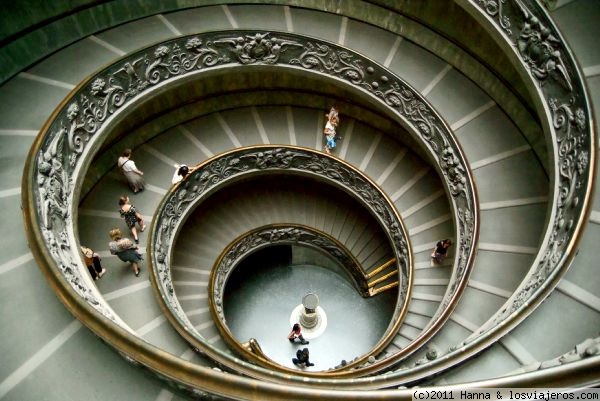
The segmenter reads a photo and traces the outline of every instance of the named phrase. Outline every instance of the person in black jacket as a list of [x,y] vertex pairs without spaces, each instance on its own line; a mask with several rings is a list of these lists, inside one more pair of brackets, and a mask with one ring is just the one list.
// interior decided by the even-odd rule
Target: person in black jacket
[[445,258],[446,257],[448,252],[448,248],[452,245],[452,241],[449,239],[445,239],[437,242],[435,247],[432,252],[431,257],[437,264],[442,263]]
[[292,358],[292,362],[297,365],[303,365],[304,363],[305,367],[315,366],[314,365],[314,363],[309,362],[309,352],[308,348],[304,348],[301,350],[297,350],[296,357],[297,358]]

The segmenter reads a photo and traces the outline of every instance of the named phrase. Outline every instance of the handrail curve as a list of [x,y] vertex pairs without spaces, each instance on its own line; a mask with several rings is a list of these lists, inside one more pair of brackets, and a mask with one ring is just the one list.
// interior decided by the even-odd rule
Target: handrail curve
[[542,121],[552,149],[553,160],[550,164],[553,170],[552,197],[553,201],[542,243],[528,274],[506,303],[480,329],[461,344],[457,345],[455,353],[464,352],[465,348],[472,348],[474,353],[488,346],[515,326],[531,313],[550,293],[570,266],[590,212],[596,172],[596,144],[593,115],[582,74],[574,56],[544,8],[534,1],[510,0],[493,1],[477,0],[460,0],[460,4],[466,9],[491,24],[485,25],[507,49],[508,53],[522,66],[521,72],[530,82],[539,102],[538,108],[545,117]]
[[278,223],[256,228],[239,236],[230,243],[220,254],[215,265],[211,270],[208,293],[210,298],[209,306],[216,325],[226,343],[240,354],[244,354],[248,357],[258,356],[258,362],[266,362],[267,367],[278,364],[267,356],[256,339],[250,338],[246,343],[240,343],[233,335],[229,329],[223,309],[223,298],[228,279],[240,263],[251,254],[261,249],[275,245],[302,245],[316,249],[328,255],[340,265],[349,275],[355,288],[362,297],[370,297],[367,285],[367,276],[364,269],[351,251],[335,238],[322,231],[302,224]]
[[[533,94],[543,125],[549,148],[551,175],[552,208],[548,213],[546,230],[535,258],[528,274],[504,305],[485,323],[467,339],[451,348],[450,352],[437,359],[413,366],[396,376],[403,383],[415,382],[469,359],[496,342],[531,314],[551,292],[571,265],[590,213],[596,177],[597,149],[593,113],[582,73],[570,49],[544,8],[534,0],[455,0],[461,6],[475,17],[496,39],[514,61]],[[577,371],[579,363],[573,362],[562,372]],[[505,380],[495,379],[488,383],[511,383],[511,378]],[[527,381],[515,376],[514,383],[522,383]],[[597,367],[599,359],[593,360]]]
[[595,175],[596,152],[593,116],[583,77],[574,56],[544,8],[535,2],[518,0],[502,1],[494,7],[490,2],[470,0],[470,7],[474,7],[484,16],[493,21],[492,26],[510,48],[523,67],[523,72],[535,87],[542,111],[546,118],[543,122],[553,145],[553,206],[548,226],[540,249],[532,266],[532,270],[500,311],[480,330],[479,335],[504,324],[533,298],[540,302],[544,298],[536,295],[546,292],[546,287],[553,288],[557,281],[567,270],[573,257],[582,231],[588,219]]
[[[274,68],[295,68],[335,80],[340,85],[352,86],[387,110],[421,142],[441,172],[455,213],[456,237],[458,246],[451,281],[455,284],[448,288],[442,304],[434,316],[436,321],[428,330],[431,335],[439,329],[456,303],[466,283],[472,264],[478,229],[478,219],[473,181],[460,147],[443,121],[421,95],[389,71],[370,60],[342,47],[314,39],[288,33],[250,32],[214,32],[174,39],[130,55],[80,84],[62,103],[42,130],[29,155],[25,169],[22,192],[25,223],[32,252],[45,261],[39,263],[48,275],[62,276],[59,296],[77,316],[84,303],[93,308],[97,313],[120,324],[107,308],[108,304],[94,292],[92,284],[81,279],[85,268],[78,255],[77,236],[74,226],[77,214],[76,201],[83,172],[90,163],[115,119],[122,116],[125,109],[153,91],[185,76],[198,75],[203,71],[234,66],[259,65]],[[109,329],[101,331],[103,338],[126,354],[142,356],[145,349],[151,355],[150,348],[136,347],[135,353],[125,341],[112,342]]]
[[[347,368],[358,365],[368,359],[369,355],[376,354],[389,344],[398,330],[407,311],[412,288],[412,256],[406,228],[392,202],[377,185],[357,169],[341,160],[319,151],[293,146],[269,145],[258,145],[229,151],[213,157],[197,166],[163,198],[153,219],[149,241],[151,249],[148,262],[153,286],[163,310],[177,331],[193,346],[210,355],[214,360],[234,370],[239,360],[213,347],[196,330],[187,317],[175,293],[170,267],[177,235],[189,214],[211,195],[239,180],[244,180],[256,175],[275,174],[300,175],[310,177],[342,189],[362,204],[379,224],[389,241],[398,264],[398,277],[400,284],[396,304],[388,326],[381,338],[369,353],[349,363]],[[211,312],[218,327],[228,343],[250,360],[269,368],[271,378],[276,370],[290,374],[304,374],[316,377],[355,374],[355,372],[337,373],[333,371],[319,372],[300,372],[269,361],[247,352],[233,337],[225,325],[222,298],[227,276],[239,258],[238,252],[225,251],[215,263],[211,272],[208,296]],[[251,250],[252,240],[258,245],[266,243],[273,231],[269,228],[255,231],[233,243],[229,251],[239,245],[245,250]]]

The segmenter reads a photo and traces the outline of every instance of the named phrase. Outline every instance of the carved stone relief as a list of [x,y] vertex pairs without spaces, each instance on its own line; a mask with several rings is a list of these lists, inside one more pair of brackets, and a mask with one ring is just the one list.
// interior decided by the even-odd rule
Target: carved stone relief
[[478,0],[478,4],[486,14],[495,18],[495,22],[507,36],[532,79],[540,89],[541,96],[549,111],[549,123],[558,157],[554,162],[556,180],[554,186],[557,198],[554,212],[548,227],[549,232],[527,279],[493,319],[493,323],[478,332],[478,336],[486,333],[526,306],[531,298],[547,286],[548,282],[559,270],[568,268],[564,263],[567,256],[566,252],[572,244],[576,227],[584,223],[583,200],[588,196],[589,180],[593,170],[589,164],[590,155],[593,151],[589,117],[589,108],[581,82],[576,80],[577,74],[573,59],[558,33],[541,8],[527,1],[517,0],[486,1]]

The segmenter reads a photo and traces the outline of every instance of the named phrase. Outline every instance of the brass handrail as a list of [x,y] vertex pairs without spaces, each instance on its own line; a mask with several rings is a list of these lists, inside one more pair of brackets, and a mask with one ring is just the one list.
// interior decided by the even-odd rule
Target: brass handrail
[[[281,243],[308,244],[302,237],[306,235],[313,235],[317,237],[317,247],[322,247],[324,240],[335,245],[335,252],[325,251],[338,260],[339,264],[347,269],[352,269],[351,274],[362,295],[366,297],[371,295],[371,289],[367,287],[364,271],[355,256],[339,241],[325,232],[300,224],[274,224],[254,229],[241,235],[228,244],[218,257],[213,267],[208,281],[209,307],[217,328],[229,346],[247,359],[271,369],[281,370],[292,374],[297,372],[296,370],[288,369],[273,361],[264,354],[255,339],[251,339],[246,343],[238,343],[225,322],[225,317],[222,310],[222,300],[228,276],[233,272],[237,264],[249,254],[263,247]],[[356,359],[340,368],[347,370],[361,363],[368,357],[369,352],[365,357]],[[256,238],[270,237],[273,232],[278,238],[274,240],[257,241]],[[233,259],[228,257],[236,248],[242,248],[242,253],[233,255]],[[386,345],[379,343],[373,348],[381,348]],[[397,319],[401,322],[402,318],[392,317],[392,320]],[[398,270],[391,274],[399,275]],[[329,374],[336,369],[329,369]],[[354,271],[357,267],[360,271]],[[247,348],[253,343],[253,347]],[[396,330],[392,329],[391,334]],[[384,335],[384,339],[388,337]]]
[[[502,308],[469,338],[457,345],[443,357],[394,374],[399,380],[397,384],[413,382],[429,377],[432,371],[441,371],[469,359],[493,344],[513,329],[535,310],[550,293],[569,268],[591,211],[591,201],[596,179],[597,149],[593,113],[581,71],[574,56],[544,8],[534,2],[525,4],[520,0],[502,1],[502,7],[489,7],[487,3],[475,0],[457,0],[459,4],[479,21],[496,39],[517,65],[521,67],[519,71],[528,83],[530,91],[535,94],[536,106],[542,119],[546,134],[553,148],[548,155],[556,157],[550,162],[554,175],[552,186],[553,206],[541,246],[532,265],[530,272]],[[488,381],[498,383],[525,383],[528,379],[521,380],[518,376]],[[534,55],[543,48],[547,58],[538,58]],[[578,363],[573,363],[566,371],[579,371]],[[571,377],[563,377],[565,382],[576,383]],[[594,362],[597,367],[600,359],[596,358]],[[378,4],[379,0],[368,0]],[[558,71],[550,70],[559,66]]]
[[394,258],[391,259],[380,266],[374,269],[366,275],[366,278],[369,279],[371,278],[383,270],[395,263],[396,263],[396,259]]
[[369,288],[369,293],[372,297],[378,294],[388,290],[397,287],[400,283],[396,281],[380,287],[374,288],[373,287]]
[[392,270],[392,272],[386,274],[373,280],[368,282],[368,287],[371,288],[375,286],[377,284],[384,281],[389,278],[393,276],[395,274]]
[[[59,136],[65,135],[68,140],[69,152],[71,157],[66,163],[62,163],[61,168],[64,168],[66,174],[69,175],[85,169],[86,162],[89,165],[89,159],[98,148],[90,150],[86,140],[92,139],[94,146],[98,146],[96,138],[102,135],[93,136],[102,130],[95,128],[88,134],[83,136],[79,135],[87,129],[79,124],[81,116],[77,107],[72,108],[70,106],[68,111],[61,109],[56,111],[55,116],[60,115],[60,122],[64,122],[63,126],[69,128],[66,132],[60,129],[60,123],[58,123],[51,128],[46,127],[43,131],[43,134],[50,134],[47,142],[46,138],[33,148],[28,161],[28,166],[31,166],[25,178],[23,196],[25,207],[24,211],[26,222],[36,224],[32,227],[37,227],[41,220],[37,214],[37,206],[39,206],[37,199],[33,200],[32,196],[36,196],[40,188],[35,185],[40,183],[34,181],[37,174],[48,176],[52,176],[52,178],[60,178],[62,173],[61,169],[50,167],[49,171],[46,166],[41,163],[38,165],[34,164],[40,156],[51,150],[52,142]],[[61,255],[57,253],[59,248],[48,243],[48,241],[54,241],[58,246],[60,237],[54,233],[45,231],[43,236],[40,234],[27,234],[31,242],[36,243],[31,246],[37,250],[33,253],[41,258],[53,262],[46,263],[46,267],[56,273],[59,269],[56,268]],[[105,98],[111,95],[103,90],[105,90],[106,81],[94,81],[92,85],[86,86],[86,93],[94,95],[90,97],[94,100],[103,97]],[[66,234],[66,238],[68,242],[67,247],[76,248],[76,237],[71,228],[67,228]],[[389,102],[388,107],[393,108],[395,103],[398,99],[394,97],[394,90],[387,93],[381,92],[381,96],[386,96]],[[70,303],[74,302],[77,303],[82,302],[77,296],[70,293],[71,289],[64,291],[64,296],[71,299],[64,301]],[[460,264],[463,271],[468,271],[472,258],[471,252],[467,252],[460,257],[466,257],[466,265]],[[472,221],[468,222],[469,229],[475,228],[470,233],[476,232],[477,223]],[[74,188],[69,186],[63,189],[64,194],[69,194],[73,200],[73,195],[69,190]],[[413,121],[406,121],[403,116],[400,120],[406,125],[417,124]],[[66,222],[72,224],[73,220],[73,216],[66,216]],[[139,357],[151,366],[145,355],[140,354]],[[99,310],[97,306],[94,306],[98,314],[105,315],[103,310]],[[75,261],[74,265],[82,269],[81,265],[81,261]],[[422,100],[417,95],[416,98],[410,99],[418,102]],[[448,178],[450,184],[455,185],[458,183]],[[130,346],[125,340],[121,345],[128,347]],[[412,126],[411,128],[418,131],[422,128]],[[74,312],[78,316],[83,315],[83,312]],[[74,96],[67,99],[68,103],[73,100]],[[456,153],[452,156],[461,157],[460,151],[457,156]],[[113,345],[117,344],[117,341],[113,342],[107,341]],[[103,125],[104,121],[98,121],[99,125]],[[110,331],[104,331],[103,334],[110,334]],[[89,324],[100,331],[95,325]],[[438,154],[434,158],[443,156]],[[73,311],[79,310],[76,308],[72,308]],[[72,105],[77,105],[77,100]],[[84,152],[86,157],[81,157]],[[46,234],[51,234],[49,239]],[[378,70],[374,66],[372,70]],[[89,84],[91,80],[83,84]],[[384,86],[378,83],[378,87]],[[454,303],[454,297],[450,300]],[[83,85],[76,90],[82,89]],[[440,127],[445,127],[443,123]],[[69,206],[73,210],[74,206]],[[464,223],[462,227],[467,227]],[[65,285],[63,280],[61,285]],[[76,180],[80,178],[75,176]],[[450,161],[454,162],[454,158]],[[76,214],[75,210],[72,214]],[[89,90],[90,86],[93,89]],[[145,93],[151,92],[149,90]],[[46,262],[39,262],[43,264]],[[357,85],[362,82],[361,80]],[[119,330],[115,329],[115,332]]]
[[[150,251],[149,266],[153,287],[156,291],[160,304],[175,329],[195,347],[210,355],[220,363],[233,369],[237,367],[238,359],[216,350],[195,330],[179,304],[172,282],[170,271],[170,262],[176,235],[190,211],[196,209],[207,196],[216,193],[220,188],[253,175],[276,174],[291,174],[307,176],[336,186],[348,193],[369,210],[387,236],[396,259],[401,261],[396,272],[401,286],[391,322],[382,337],[369,353],[353,360],[342,371],[302,372],[304,376],[319,377],[356,375],[356,370],[349,369],[366,361],[370,355],[378,353],[392,341],[407,311],[412,287],[412,257],[408,243],[407,231],[391,200],[366,176],[348,163],[319,151],[295,146],[267,145],[258,145],[232,150],[216,156],[200,164],[166,195],[158,207],[150,233],[149,243],[160,248]],[[239,241],[234,241],[221,255],[212,269],[209,284],[209,298],[210,308],[219,329],[228,344],[241,353],[245,352],[222,321],[222,300],[214,296],[222,294],[223,288],[227,275],[233,267],[229,261],[223,268],[224,273],[220,273],[221,260]],[[271,369],[270,379],[277,370],[291,375],[299,372],[246,353],[248,359]],[[255,376],[264,377],[259,371],[246,373]]]

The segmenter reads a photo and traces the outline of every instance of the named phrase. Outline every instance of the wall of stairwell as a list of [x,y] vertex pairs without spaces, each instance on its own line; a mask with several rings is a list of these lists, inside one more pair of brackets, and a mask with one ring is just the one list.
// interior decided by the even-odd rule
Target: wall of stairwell
[[[547,162],[546,146],[533,105],[524,83],[508,59],[476,20],[481,16],[471,16],[461,8],[460,3],[427,1],[419,2],[397,2],[389,0],[356,0],[348,1],[330,0],[326,1],[304,0],[281,1],[275,0],[258,0],[252,4],[285,4],[344,15],[385,29],[403,36],[437,55],[481,86],[513,120],[523,133],[545,167]],[[44,4],[20,4],[14,6],[18,13],[28,16],[29,29],[11,22],[10,13],[3,13],[0,17],[0,25],[8,27],[0,41],[0,62],[4,66],[0,72],[0,83],[58,50],[76,41],[83,36],[112,51],[111,45],[94,35],[109,28],[150,16],[154,19],[148,28],[163,31],[166,24],[171,34],[181,35],[178,30],[163,19],[161,14],[181,10],[181,4],[174,0],[157,2],[129,1],[81,1],[76,7],[63,2],[51,7]],[[244,4],[248,1],[204,0],[189,0],[185,8],[211,5],[227,5]],[[209,21],[202,21],[198,27],[198,31],[210,30]],[[148,31],[149,38],[157,33]]]

